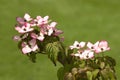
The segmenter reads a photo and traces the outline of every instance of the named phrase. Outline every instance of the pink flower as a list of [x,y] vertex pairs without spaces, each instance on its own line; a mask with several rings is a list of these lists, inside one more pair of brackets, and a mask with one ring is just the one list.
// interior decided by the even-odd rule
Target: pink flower
[[33,25],[36,26],[41,26],[48,23],[49,16],[45,16],[43,19],[41,16],[37,16],[36,19],[33,20]]
[[18,23],[23,25],[27,22],[32,20],[32,19],[29,14],[26,13],[24,16],[24,18],[18,17],[15,19],[19,22]]
[[26,54],[32,52],[36,52],[34,51],[38,50],[38,45],[37,47],[36,40],[35,39],[31,39],[33,40],[29,41],[29,45],[25,42],[23,42],[21,46],[22,46],[22,50],[23,54]]
[[31,37],[34,39],[39,39],[37,40],[43,41],[45,37],[44,38],[44,34],[40,32],[39,35],[35,34],[36,33],[31,33]]
[[72,56],[79,57],[81,59],[90,59],[94,57],[94,52],[90,50],[86,50],[82,51],[78,51],[77,53],[73,54],[72,55]]
[[84,47],[85,46],[85,42],[83,42],[83,41],[79,43],[78,41],[75,41],[73,45],[69,47],[71,48],[69,49],[75,49],[73,48],[79,49]]
[[53,32],[57,23],[56,22],[52,22],[51,24],[47,26],[48,34],[48,36],[52,36],[50,35],[53,34]]
[[95,44],[93,44],[90,42],[87,43],[87,47],[92,50],[94,51],[97,46],[98,46],[99,42],[98,40]]
[[20,33],[26,33],[34,30],[34,28],[31,28],[30,24],[26,24],[26,27],[25,25],[21,26],[18,26],[18,25],[14,28]]
[[44,34],[40,32],[40,34],[37,38],[38,40],[43,41],[45,37],[44,38]]
[[83,52],[81,56],[81,59],[90,59],[94,57],[94,52],[90,50],[87,50],[83,51]]
[[64,31],[55,29],[54,31],[54,35],[57,36],[63,33],[63,32]]
[[38,35],[37,34],[32,32],[31,34],[30,34],[33,39],[37,39]]
[[103,40],[104,41],[99,41],[99,43],[97,47],[95,48],[95,52],[98,53],[103,52],[111,49],[110,48],[108,45],[108,42]]

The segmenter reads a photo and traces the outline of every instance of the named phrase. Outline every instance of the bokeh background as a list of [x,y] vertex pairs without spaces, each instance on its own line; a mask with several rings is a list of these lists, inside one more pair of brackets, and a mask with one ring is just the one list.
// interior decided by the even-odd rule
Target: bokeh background
[[118,80],[120,80],[120,48],[120,0],[0,0],[0,80],[52,80],[57,80],[57,69],[61,66],[58,62],[58,66],[54,68],[54,66],[47,57],[47,56],[42,55],[38,55],[37,58],[37,63],[31,63],[27,57],[27,56],[21,54],[20,50],[18,50],[17,45],[17,43],[12,40],[12,36],[18,34],[14,29],[14,25],[17,24],[15,20],[17,16],[21,16],[21,17],[25,14],[23,13],[28,13],[33,17],[34,17],[38,15],[44,16],[49,15],[51,20],[58,22],[58,28],[63,30],[64,32],[65,41],[64,42],[66,46],[73,44],[74,40],[83,41],[88,41],[95,42],[98,40],[107,40],[109,43],[112,51],[106,52],[106,55],[112,56],[117,61],[116,70]]

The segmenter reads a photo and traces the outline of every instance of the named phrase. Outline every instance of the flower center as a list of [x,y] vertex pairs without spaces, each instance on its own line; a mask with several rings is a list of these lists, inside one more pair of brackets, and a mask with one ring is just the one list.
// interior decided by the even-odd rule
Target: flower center
[[79,44],[75,45],[78,47],[79,47]]
[[24,22],[27,22],[26,18],[25,20],[24,18]]
[[102,51],[105,49],[101,48]]

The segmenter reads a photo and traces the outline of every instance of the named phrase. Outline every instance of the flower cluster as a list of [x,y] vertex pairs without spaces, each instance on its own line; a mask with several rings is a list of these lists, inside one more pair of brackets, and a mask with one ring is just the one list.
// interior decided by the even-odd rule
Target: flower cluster
[[26,13],[22,19],[22,17],[18,17],[16,18],[17,22],[17,25],[15,26],[15,30],[19,32],[17,33],[21,34],[19,35],[14,36],[14,40],[16,41],[20,41],[20,47],[22,51],[24,54],[32,52],[35,52],[40,50],[39,45],[37,44],[38,40],[39,42],[43,42],[47,35],[48,36],[58,36],[64,32],[62,31],[57,29],[56,27],[57,23],[55,22],[50,22],[49,17],[50,16],[46,16],[42,18],[41,16],[36,16],[36,18],[31,18],[31,16],[30,15]]
[[[97,54],[102,52],[110,50],[110,47],[108,46],[108,42],[104,40],[100,41],[98,41],[94,44],[93,44],[90,42],[85,43],[87,42],[80,42],[80,43],[77,41],[75,41],[73,45],[70,46],[70,49],[73,50],[74,48],[75,51],[73,52],[76,52],[70,55],[78,57],[81,59],[88,59],[93,58],[95,53]],[[77,50],[76,51],[76,49],[77,49]]]

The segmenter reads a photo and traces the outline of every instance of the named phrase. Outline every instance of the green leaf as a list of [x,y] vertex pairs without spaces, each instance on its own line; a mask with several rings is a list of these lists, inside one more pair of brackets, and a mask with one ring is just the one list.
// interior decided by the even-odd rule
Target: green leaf
[[116,64],[116,63],[115,59],[111,58],[113,57],[105,56],[105,58],[107,62],[110,66],[115,66]]
[[106,69],[102,70],[101,71],[101,75],[103,80],[109,80],[109,78],[108,73]]
[[103,79],[104,80],[117,80],[116,77],[116,76],[113,70],[109,67],[110,68],[107,68],[101,71],[101,72]]
[[87,72],[87,76],[88,80],[92,80],[92,78],[93,76],[91,71],[87,71],[86,74]]
[[58,80],[64,80],[64,68],[62,67],[58,69],[57,74]]
[[48,43],[46,46],[46,51],[48,54],[48,56],[50,59],[54,64],[56,67],[57,56],[58,58],[59,48],[53,43]]
[[99,72],[99,69],[94,69],[96,70],[92,71],[93,77],[94,80],[95,80],[95,79],[97,76]]
[[110,80],[116,80],[116,77],[112,70],[110,70],[108,74],[109,74]]

